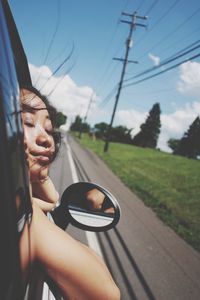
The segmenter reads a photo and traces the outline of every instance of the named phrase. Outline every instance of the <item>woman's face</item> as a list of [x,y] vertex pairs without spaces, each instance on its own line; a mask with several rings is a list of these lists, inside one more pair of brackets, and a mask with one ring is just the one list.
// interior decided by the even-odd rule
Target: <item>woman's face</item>
[[29,165],[31,179],[35,180],[39,179],[41,170],[47,169],[52,159],[53,155],[55,151],[55,146],[52,134],[53,130],[52,125],[47,108],[43,101],[37,96],[33,93],[24,89],[22,89],[20,94],[21,98],[22,112],[22,121],[24,129],[24,141],[26,157]]

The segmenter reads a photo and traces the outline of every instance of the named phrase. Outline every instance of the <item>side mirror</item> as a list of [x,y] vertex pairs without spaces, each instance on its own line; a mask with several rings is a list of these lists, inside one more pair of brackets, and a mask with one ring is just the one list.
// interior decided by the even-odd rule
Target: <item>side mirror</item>
[[120,209],[119,205],[117,201],[111,193],[104,188],[96,184],[87,182],[80,182],[71,185],[65,190],[62,196],[60,206],[55,209],[63,212],[69,223],[75,226],[84,230],[93,231],[104,231],[112,228],[118,223],[120,216]]

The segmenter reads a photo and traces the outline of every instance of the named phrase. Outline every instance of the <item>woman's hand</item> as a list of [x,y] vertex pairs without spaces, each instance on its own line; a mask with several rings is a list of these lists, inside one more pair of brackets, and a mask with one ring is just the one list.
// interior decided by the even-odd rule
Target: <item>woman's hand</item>
[[40,208],[45,211],[49,211],[53,209],[56,205],[58,201],[59,197],[59,195],[50,177],[48,176],[46,177],[41,177],[42,179],[31,183],[32,189],[32,193],[34,201],[36,201]]
[[37,182],[41,182],[45,181],[48,176],[49,170],[49,164],[47,165],[39,166],[38,168],[37,159],[37,158],[32,157],[34,156],[29,155],[28,158],[28,162],[30,175],[30,179],[31,183]]
[[[55,188],[55,187],[48,174],[49,172],[49,165],[40,166],[38,169],[38,165],[34,162],[34,157],[29,154],[28,156],[29,172],[31,186],[32,194],[32,198],[43,211],[46,212],[50,211],[55,208],[56,205],[59,198],[59,195]],[[26,150],[26,154],[28,154],[27,152]]]

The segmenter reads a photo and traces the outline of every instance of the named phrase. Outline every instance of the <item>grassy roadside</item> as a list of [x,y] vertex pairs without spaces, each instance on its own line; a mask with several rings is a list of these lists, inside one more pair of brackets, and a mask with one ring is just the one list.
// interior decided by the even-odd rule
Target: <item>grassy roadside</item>
[[164,222],[170,226],[183,238],[196,249],[200,252],[200,186],[199,182],[200,174],[200,161],[193,160],[169,154],[156,150],[139,148],[129,145],[114,143],[110,143],[109,150],[106,154],[103,150],[104,143],[99,140],[93,141],[85,133],[79,143],[95,152],[130,189],[140,197],[147,205],[151,207]]

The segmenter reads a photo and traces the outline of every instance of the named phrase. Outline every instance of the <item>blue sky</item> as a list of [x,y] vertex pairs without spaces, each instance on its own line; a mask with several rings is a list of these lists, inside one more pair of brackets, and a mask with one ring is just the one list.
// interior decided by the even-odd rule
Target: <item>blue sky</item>
[[[46,93],[50,93],[50,98],[56,107],[67,115],[69,124],[77,114],[85,115],[91,96],[93,100],[90,112],[87,121],[92,124],[103,121],[109,123],[116,93],[112,93],[112,97],[107,97],[119,81],[123,64],[112,57],[123,58],[125,53],[125,43],[130,26],[119,21],[131,19],[121,15],[122,11],[132,14],[136,10],[140,16],[148,15],[148,20],[138,20],[136,21],[147,25],[146,29],[138,26],[133,33],[133,44],[128,59],[138,61],[138,64],[129,63],[127,67],[124,85],[133,82],[133,80],[127,80],[142,71],[152,67],[195,42],[199,40],[200,30],[200,4],[198,0],[167,0],[53,0],[33,1],[21,0],[9,0],[10,4],[28,59],[34,84]],[[114,125],[121,124],[133,129],[133,135],[139,130],[139,126],[144,122],[147,114],[155,102],[160,102],[161,112],[162,129],[158,145],[162,150],[167,150],[166,141],[172,137],[181,137],[190,124],[200,112],[200,59],[197,58],[161,75],[141,83],[122,89],[115,119]],[[158,70],[164,70],[168,67],[200,52],[199,48],[174,62]],[[57,74],[51,75],[70,53],[73,46],[73,53],[69,60]]]

